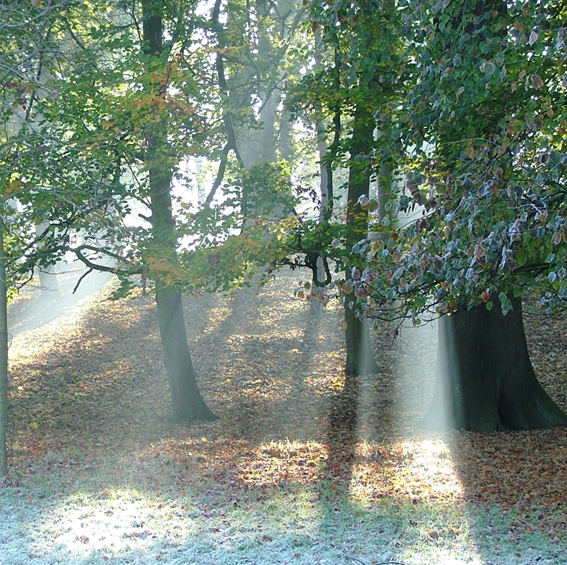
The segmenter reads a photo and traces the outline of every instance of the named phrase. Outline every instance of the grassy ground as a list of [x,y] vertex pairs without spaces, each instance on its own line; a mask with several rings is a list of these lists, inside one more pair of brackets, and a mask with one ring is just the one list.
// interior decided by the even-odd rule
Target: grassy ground
[[[384,327],[375,336],[376,354],[382,371],[371,378],[345,382],[341,369],[344,359],[340,309],[332,306],[314,318],[305,304],[292,299],[292,277],[284,277],[264,289],[247,289],[232,299],[205,297],[188,299],[185,304],[191,344],[203,394],[220,420],[189,425],[171,423],[154,307],[150,298],[92,304],[83,317],[68,314],[14,335],[11,350],[11,476],[0,492],[0,564],[58,563],[285,564],[492,564],[567,564],[567,432],[563,430],[481,435],[460,432],[437,434],[420,431],[417,425],[431,398],[435,329],[405,330],[395,340]],[[528,318],[532,351],[543,382],[565,410],[565,327],[534,315]],[[39,308],[31,295],[28,306]]]

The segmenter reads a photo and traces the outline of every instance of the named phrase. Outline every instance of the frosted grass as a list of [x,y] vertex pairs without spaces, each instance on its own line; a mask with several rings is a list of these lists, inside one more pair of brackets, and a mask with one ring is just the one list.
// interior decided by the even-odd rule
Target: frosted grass
[[216,490],[171,494],[132,488],[114,488],[61,494],[39,486],[22,489],[6,488],[0,491],[1,524],[0,537],[0,561],[1,565],[38,564],[142,564],[156,563],[214,565],[255,564],[259,565],[372,564],[395,561],[409,565],[484,565],[489,563],[554,564],[564,563],[565,547],[550,547],[534,532],[514,541],[506,540],[505,532],[514,517],[456,505],[439,507],[428,505],[398,504],[388,499],[369,508],[350,502],[331,489],[324,491],[302,485],[285,488],[240,492],[237,498]]

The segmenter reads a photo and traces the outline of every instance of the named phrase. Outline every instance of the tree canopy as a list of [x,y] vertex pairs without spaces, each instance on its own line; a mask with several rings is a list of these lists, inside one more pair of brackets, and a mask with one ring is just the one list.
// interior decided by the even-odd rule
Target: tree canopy
[[562,306],[565,301],[565,176],[567,160],[565,149],[565,12],[559,3],[519,2],[477,2],[473,11],[458,3],[420,2],[414,12],[404,12],[402,29],[406,47],[404,58],[415,68],[408,90],[393,109],[393,138],[401,140],[397,152],[399,196],[386,204],[403,213],[394,230],[382,222],[375,225],[379,237],[359,246],[361,253],[370,255],[376,275],[368,289],[377,305],[400,301],[402,312],[418,315],[425,311],[446,313],[484,303],[489,310],[497,300],[505,313],[510,307],[510,297],[519,295],[526,289],[534,290],[546,306]]

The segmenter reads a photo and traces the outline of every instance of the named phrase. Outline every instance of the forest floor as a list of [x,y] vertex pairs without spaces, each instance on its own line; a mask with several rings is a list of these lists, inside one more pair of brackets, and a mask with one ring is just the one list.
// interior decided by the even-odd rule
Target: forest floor
[[[481,435],[463,432],[436,433],[420,430],[419,423],[431,400],[435,367],[435,327],[404,328],[396,338],[392,326],[380,326],[373,339],[380,373],[354,382],[345,382],[342,370],[345,356],[340,305],[331,303],[318,315],[292,296],[298,278],[289,272],[263,288],[245,288],[232,298],[209,296],[185,299],[189,338],[203,396],[220,419],[190,424],[172,423],[153,300],[144,296],[113,302],[102,296],[67,309],[51,304],[62,315],[44,318],[41,325],[22,325],[21,316],[35,317],[47,311],[32,290],[24,292],[12,308],[13,335],[11,346],[10,478],[0,489],[0,565],[68,563],[132,563],[299,565],[401,563],[405,565],[494,564],[567,564],[567,429]],[[543,385],[558,404],[567,411],[567,322],[528,312],[526,324],[533,360]]]

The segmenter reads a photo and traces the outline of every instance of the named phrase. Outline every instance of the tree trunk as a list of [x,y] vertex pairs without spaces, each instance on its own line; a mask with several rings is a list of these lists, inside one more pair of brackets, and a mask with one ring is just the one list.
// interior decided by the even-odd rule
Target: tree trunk
[[[182,307],[181,293],[171,281],[174,276],[166,270],[156,273],[156,294],[161,340],[172,400],[175,419],[187,421],[198,419],[215,419],[214,415],[208,408],[203,400],[199,391],[188,345]],[[148,171],[151,207],[152,237],[153,253],[170,264],[173,272],[178,264],[177,255],[177,236],[173,217],[171,192],[173,157],[170,153],[167,141],[167,116],[164,112],[157,120],[147,138],[148,149],[145,160]],[[162,45],[163,33],[163,25],[161,15],[162,3],[154,0],[142,0],[144,50],[146,54],[155,57],[148,65],[148,76],[153,71],[152,65],[159,64],[164,52]],[[165,95],[164,86],[158,83],[153,85],[154,94],[157,97]]]
[[[162,276],[162,280],[156,280],[156,297],[161,340],[172,400],[175,420],[191,421],[197,419],[215,419],[216,417],[207,407],[199,391],[188,345],[182,305],[181,292],[163,278],[170,278],[166,271]],[[173,269],[177,264],[175,228],[172,212],[172,204],[170,192],[171,175],[165,173],[159,165],[149,169],[154,249],[163,257],[170,260]]]
[[370,338],[370,333],[367,320],[358,317],[350,305],[354,300],[351,294],[345,298],[345,336],[347,356],[345,367],[345,373],[348,375],[367,375],[377,372],[378,368],[375,360]]
[[[367,236],[368,230],[368,212],[362,209],[358,203],[359,196],[369,195],[370,183],[369,158],[371,154],[373,141],[374,121],[369,109],[358,104],[355,113],[350,152],[349,178],[347,200],[347,218],[346,222],[350,229],[347,244],[348,249]],[[371,345],[368,325],[367,321],[358,315],[355,310],[355,296],[347,295],[345,299],[345,332],[347,359],[345,368],[346,374],[357,375],[369,374],[378,371]],[[348,279],[351,273],[346,273]]]
[[182,300],[181,293],[176,290],[164,290],[156,293],[160,334],[172,400],[175,419],[180,421],[207,420],[217,419],[205,403],[199,391],[188,345],[182,307]]
[[498,305],[490,312],[482,306],[443,317],[439,326],[440,361],[439,379],[428,423],[481,432],[488,432],[500,430],[523,430],[567,425],[567,417],[546,393],[538,381],[530,360],[524,331],[521,303],[521,299],[512,299],[513,310],[504,317]]
[[49,299],[54,299],[60,296],[60,291],[56,272],[54,266],[50,266],[46,267],[37,267],[37,271],[39,275],[39,283],[41,296]]
[[4,222],[0,214],[0,479],[6,476],[8,471],[7,464],[7,446],[8,404],[8,342],[7,319],[7,296],[6,273],[4,247],[3,243],[4,235]]

